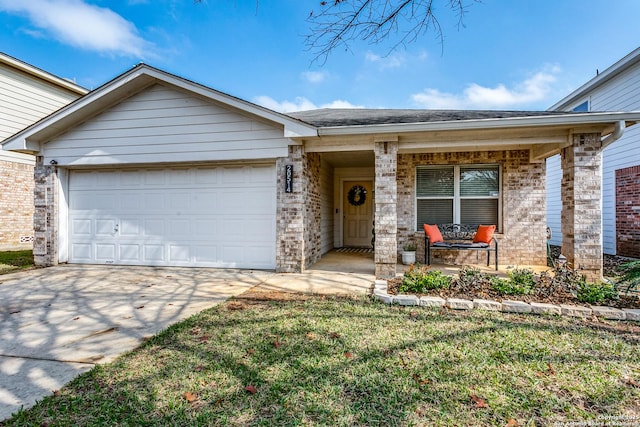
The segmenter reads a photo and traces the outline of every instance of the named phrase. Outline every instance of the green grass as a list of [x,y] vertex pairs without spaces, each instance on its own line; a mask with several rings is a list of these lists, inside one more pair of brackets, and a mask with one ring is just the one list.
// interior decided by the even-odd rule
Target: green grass
[[[578,319],[511,315],[483,311],[453,312],[383,305],[366,299],[338,299],[317,297],[302,301],[254,301],[237,299],[199,314],[147,341],[143,346],[108,365],[96,367],[33,408],[15,415],[6,425],[89,426],[111,425],[330,426],[505,426],[511,418],[521,425],[550,425],[554,422],[594,420],[601,416],[640,415],[640,326],[628,324],[593,324]],[[248,385],[256,388],[253,394],[245,389]]]
[[33,255],[31,250],[24,250],[22,251],[6,251],[0,252],[0,274],[4,274],[26,269],[34,267]]

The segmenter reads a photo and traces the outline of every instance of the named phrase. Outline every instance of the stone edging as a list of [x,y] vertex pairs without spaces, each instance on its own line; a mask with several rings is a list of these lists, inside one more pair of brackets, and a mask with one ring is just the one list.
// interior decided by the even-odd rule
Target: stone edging
[[604,306],[592,306],[588,307],[573,305],[556,305],[536,302],[528,303],[520,301],[505,300],[501,302],[490,300],[478,299],[470,300],[454,298],[443,299],[445,298],[429,296],[419,297],[412,295],[391,295],[387,293],[387,280],[375,280],[374,285],[373,296],[378,300],[387,304],[397,304],[405,306],[444,307],[457,310],[463,310],[476,309],[514,313],[548,314],[583,318],[595,315],[604,319],[633,321],[640,322],[640,309],[620,309]]

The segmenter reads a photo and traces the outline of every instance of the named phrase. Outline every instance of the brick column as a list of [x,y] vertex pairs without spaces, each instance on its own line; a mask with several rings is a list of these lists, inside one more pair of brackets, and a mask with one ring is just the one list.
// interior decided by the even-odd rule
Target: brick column
[[601,199],[602,177],[601,164],[602,160],[601,147],[601,137],[599,133],[573,134],[572,146],[563,149],[561,154],[562,176],[561,188],[562,204],[561,227],[563,236],[562,253],[574,267],[586,275],[588,280],[595,281],[601,280],[603,271],[602,258],[602,203]]
[[374,152],[375,156],[375,277],[381,279],[395,277],[396,272],[397,254],[397,182],[396,178],[397,172],[397,157],[398,145],[396,140],[392,142],[375,142]]
[[57,248],[58,232],[57,209],[57,190],[58,186],[56,166],[44,165],[42,157],[38,155],[34,171],[34,179],[35,183],[34,196],[34,244],[33,249],[34,259],[34,263],[39,266],[50,266],[58,264],[58,252]]
[[[277,201],[276,238],[277,243],[276,254],[276,272],[302,272],[305,266],[305,246],[304,217],[305,213],[304,180],[303,146],[289,146],[289,157],[278,159],[276,167],[277,179]],[[293,190],[290,194],[285,191],[285,171],[286,165],[293,165]]]

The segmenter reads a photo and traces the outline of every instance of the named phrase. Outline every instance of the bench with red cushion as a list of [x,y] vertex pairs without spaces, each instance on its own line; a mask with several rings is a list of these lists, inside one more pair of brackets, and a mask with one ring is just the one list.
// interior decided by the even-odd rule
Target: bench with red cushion
[[431,265],[432,250],[471,250],[487,252],[487,266],[490,266],[490,253],[494,251],[495,269],[498,270],[498,242],[494,236],[496,225],[461,224],[424,224],[425,236],[425,264]]

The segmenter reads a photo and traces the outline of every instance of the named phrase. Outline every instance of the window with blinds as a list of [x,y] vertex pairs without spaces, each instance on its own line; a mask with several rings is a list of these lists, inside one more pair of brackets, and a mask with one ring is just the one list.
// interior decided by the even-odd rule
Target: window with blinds
[[500,230],[500,210],[501,200],[500,169],[498,165],[456,165],[452,166],[421,166],[416,169],[416,229],[421,230],[423,224],[455,223],[468,224],[495,224]]

